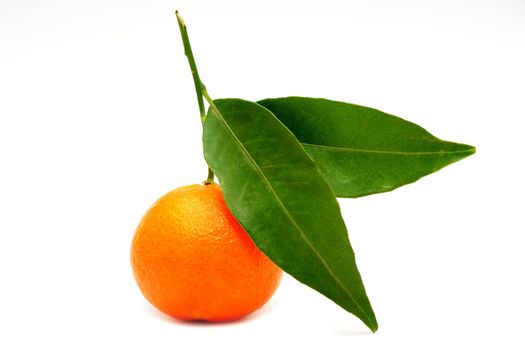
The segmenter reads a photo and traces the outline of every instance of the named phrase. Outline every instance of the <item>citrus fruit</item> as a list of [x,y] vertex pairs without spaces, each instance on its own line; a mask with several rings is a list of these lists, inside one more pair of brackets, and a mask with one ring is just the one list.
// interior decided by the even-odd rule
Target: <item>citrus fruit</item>
[[278,286],[283,272],[256,247],[246,232],[227,208],[221,189],[216,183],[206,185],[190,185],[173,190],[162,197],[149,209],[139,224],[132,242],[131,262],[134,275],[140,289],[148,301],[161,311],[175,318],[186,320],[200,320],[218,322],[235,320],[243,317],[258,309],[268,301]]

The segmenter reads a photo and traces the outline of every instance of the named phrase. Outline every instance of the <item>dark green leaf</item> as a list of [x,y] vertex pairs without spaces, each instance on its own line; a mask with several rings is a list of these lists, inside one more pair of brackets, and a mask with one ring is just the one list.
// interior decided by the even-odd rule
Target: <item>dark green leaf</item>
[[339,197],[357,197],[382,192],[390,191],[400,186],[413,182],[450,164],[475,153],[475,148],[468,145],[443,141],[435,137],[419,126],[395,116],[370,108],[346,103],[314,98],[289,97],[263,100],[258,103],[268,109],[291,130],[303,145],[306,151],[319,167],[320,171]]
[[204,127],[203,141],[205,158],[220,181],[228,207],[261,250],[281,268],[300,281],[315,289],[358,317],[374,332],[377,328],[377,323],[356,265],[354,255],[335,195],[293,134],[269,111],[254,103],[238,99],[225,99],[216,101],[209,110]]

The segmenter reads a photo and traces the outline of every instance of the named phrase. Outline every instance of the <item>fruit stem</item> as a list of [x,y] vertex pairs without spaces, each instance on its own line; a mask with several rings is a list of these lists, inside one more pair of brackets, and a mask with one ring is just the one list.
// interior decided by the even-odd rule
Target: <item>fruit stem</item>
[[[202,93],[203,89],[203,85],[199,75],[191,47],[186,25],[184,21],[180,15],[178,11],[175,12],[177,18],[182,39],[184,47],[184,52],[187,57],[188,61],[191,71],[194,83],[199,108],[201,123],[203,126],[207,115],[206,114],[204,104],[203,94]],[[214,174],[212,170],[208,166],[208,174],[207,178],[204,182],[204,184],[210,184],[214,182]]]
[[208,166],[208,176],[205,182],[203,183],[206,185],[213,184],[214,182],[214,174],[212,170]]

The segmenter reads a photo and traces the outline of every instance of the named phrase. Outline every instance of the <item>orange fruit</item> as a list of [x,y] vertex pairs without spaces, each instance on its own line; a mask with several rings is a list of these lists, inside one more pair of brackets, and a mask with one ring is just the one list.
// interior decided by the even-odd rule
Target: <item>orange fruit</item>
[[216,322],[236,320],[249,314],[261,307],[269,300],[278,286],[283,272],[256,247],[246,232],[227,208],[221,189],[216,183],[207,185],[192,185],[179,188],[164,195],[149,209],[138,226],[132,243],[131,262],[135,278],[142,292],[148,301],[161,311],[173,317],[184,320],[202,320]]

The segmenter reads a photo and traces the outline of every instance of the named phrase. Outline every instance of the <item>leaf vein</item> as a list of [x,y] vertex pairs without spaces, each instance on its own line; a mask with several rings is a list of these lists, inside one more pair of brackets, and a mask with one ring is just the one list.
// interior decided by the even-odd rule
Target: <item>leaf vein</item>
[[447,154],[452,154],[471,153],[474,151],[471,149],[460,150],[454,151],[420,151],[416,152],[394,151],[374,150],[366,149],[362,149],[342,147],[322,145],[312,144],[306,143],[302,143],[305,147],[313,148],[330,149],[345,152],[365,153],[388,154],[402,155],[411,156],[424,155]]

